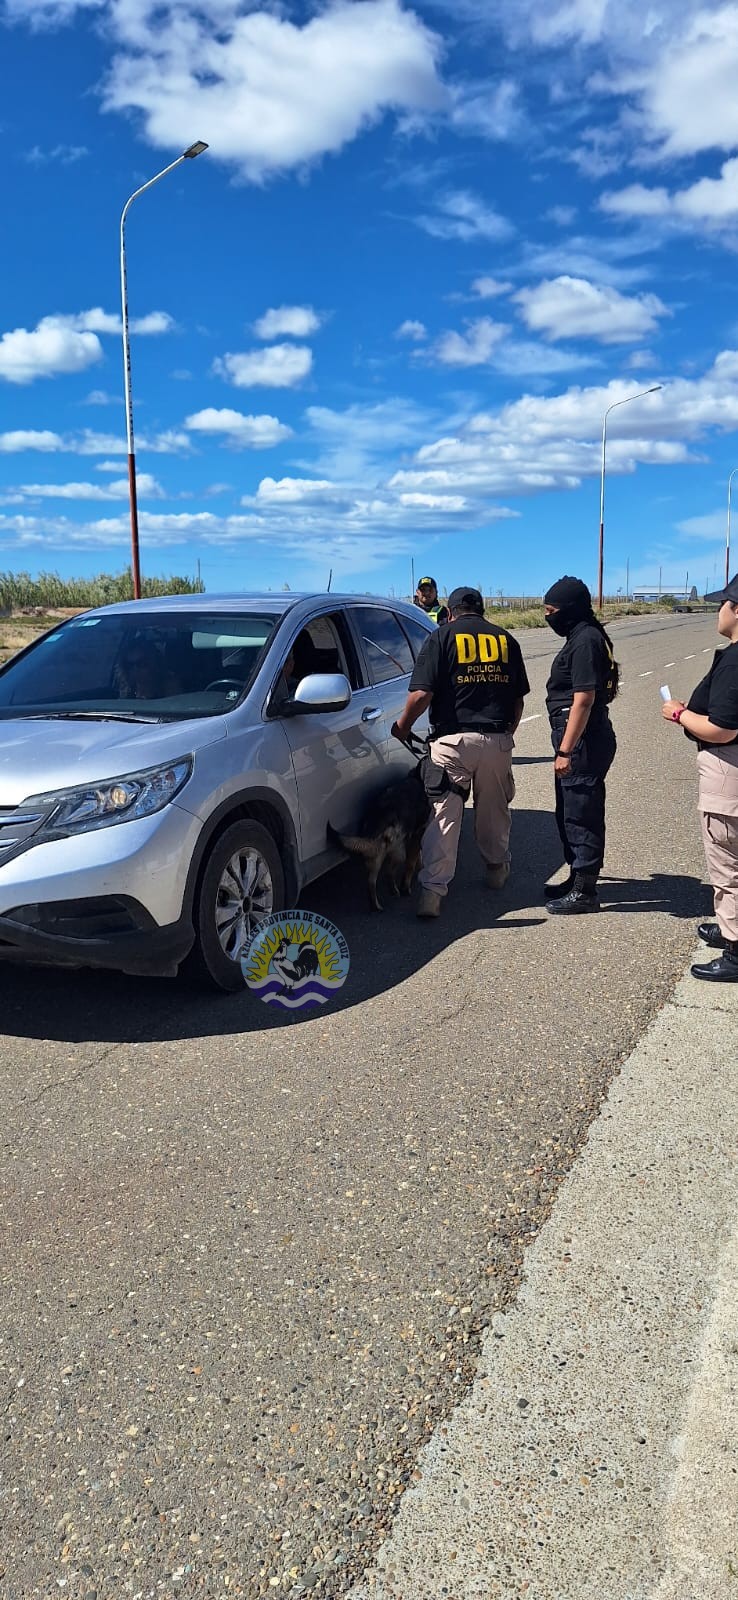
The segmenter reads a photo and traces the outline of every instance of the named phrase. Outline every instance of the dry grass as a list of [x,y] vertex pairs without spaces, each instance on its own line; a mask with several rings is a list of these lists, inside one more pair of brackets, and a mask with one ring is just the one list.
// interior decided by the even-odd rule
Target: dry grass
[[[486,615],[490,620],[513,631],[541,627],[545,625],[542,605],[532,609],[518,610],[497,607],[487,608]],[[663,614],[671,608],[657,603],[635,602],[610,603],[606,601],[600,614],[601,620],[606,624],[623,616],[649,614]]]

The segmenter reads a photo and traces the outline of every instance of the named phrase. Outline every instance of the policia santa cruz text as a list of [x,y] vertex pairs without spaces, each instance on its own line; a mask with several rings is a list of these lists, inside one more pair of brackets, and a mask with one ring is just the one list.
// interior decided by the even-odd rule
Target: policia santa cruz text
[[454,874],[465,801],[473,791],[476,842],[486,865],[489,887],[502,888],[509,875],[510,806],[515,790],[512,769],[513,736],[519,724],[529,686],[520,648],[514,637],[485,619],[482,595],[474,588],[460,587],[449,598],[450,621],[427,640],[418,657],[410,683],[406,706],[391,731],[399,740],[406,740],[415,721],[430,707],[431,737],[430,757],[425,770],[426,788],[433,811],[423,839],[418,916],[436,917]]

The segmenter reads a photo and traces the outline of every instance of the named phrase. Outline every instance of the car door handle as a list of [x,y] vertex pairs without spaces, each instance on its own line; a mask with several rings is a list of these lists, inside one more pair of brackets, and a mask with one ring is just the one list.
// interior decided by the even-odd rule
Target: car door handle
[[362,722],[369,723],[374,722],[380,718],[382,714],[382,707],[367,707],[363,710],[361,718]]

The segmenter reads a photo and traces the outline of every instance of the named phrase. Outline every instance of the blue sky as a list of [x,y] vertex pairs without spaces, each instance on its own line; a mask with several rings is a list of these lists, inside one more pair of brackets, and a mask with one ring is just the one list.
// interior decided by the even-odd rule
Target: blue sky
[[658,383],[662,391],[619,408],[609,420],[605,586],[612,592],[630,582],[716,584],[723,572],[728,474],[738,462],[738,316],[734,288],[738,239],[738,8],[658,0],[647,11],[633,0],[345,0],[338,5],[186,0],[0,0],[4,213],[8,224],[0,266],[0,567],[72,573],[121,569],[129,551],[118,266],[118,222],[127,196],[197,138],[211,146],[134,203],[126,231],[143,573],[201,570],[209,590],[269,587],[332,587],[408,592],[411,561],[446,585],[479,581],[488,592],[538,592],[565,569],[596,580],[601,422],[606,406]]

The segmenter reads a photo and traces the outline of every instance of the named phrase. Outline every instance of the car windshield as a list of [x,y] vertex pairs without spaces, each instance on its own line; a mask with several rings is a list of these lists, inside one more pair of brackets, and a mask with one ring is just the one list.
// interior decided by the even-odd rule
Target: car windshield
[[179,613],[129,612],[78,616],[42,637],[21,657],[11,660],[0,672],[0,719],[34,716],[49,718],[95,718],[127,721],[174,720],[220,715],[234,708],[253,679],[278,617],[269,615],[192,611]]

